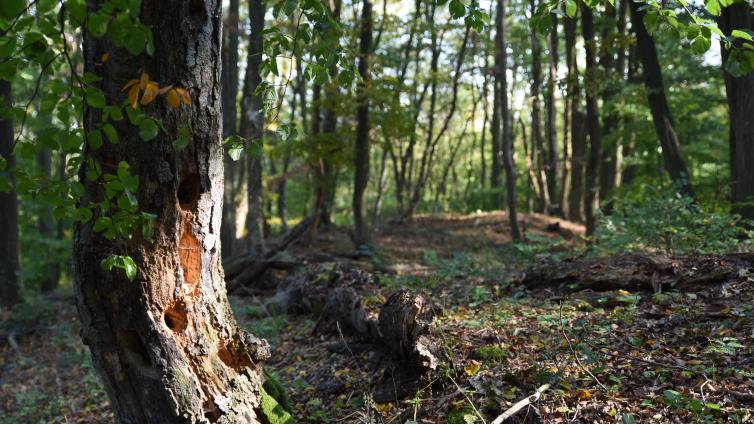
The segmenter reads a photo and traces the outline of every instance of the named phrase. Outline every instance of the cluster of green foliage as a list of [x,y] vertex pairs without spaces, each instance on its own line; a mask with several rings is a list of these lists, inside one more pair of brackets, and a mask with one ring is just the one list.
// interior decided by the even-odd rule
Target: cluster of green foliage
[[745,228],[739,217],[725,213],[707,211],[703,206],[671,189],[663,190],[651,187],[647,187],[640,201],[615,199],[613,213],[601,217],[597,238],[596,251],[602,254],[638,250],[656,250],[672,254],[683,253],[718,253],[741,250],[751,246],[751,231]]

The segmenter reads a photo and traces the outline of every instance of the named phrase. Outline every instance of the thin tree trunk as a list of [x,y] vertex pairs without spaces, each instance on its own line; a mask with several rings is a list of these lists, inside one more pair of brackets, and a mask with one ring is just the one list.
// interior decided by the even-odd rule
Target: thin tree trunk
[[[239,30],[238,26],[239,6],[239,0],[230,0],[228,11],[223,29],[222,61],[223,59],[222,76],[223,139],[237,134],[237,101],[239,85],[238,57],[239,43]],[[236,194],[239,188],[238,180],[242,161],[233,161],[228,154],[224,155],[225,181],[223,217],[221,229],[221,237],[222,253],[225,258],[233,255],[233,248],[236,236],[236,223],[237,201]]]
[[509,223],[511,230],[512,239],[517,242],[523,240],[518,224],[517,213],[516,170],[512,154],[512,142],[511,115],[508,103],[507,64],[506,20],[507,14],[507,0],[497,0],[496,28],[497,32],[496,41],[496,72],[495,79],[497,83],[496,91],[500,99],[500,117],[502,121],[502,138],[501,149],[502,163],[506,176],[506,191]]
[[[120,136],[120,144],[106,144],[97,150],[85,149],[85,156],[103,164],[128,162],[128,172],[139,179],[135,196],[141,209],[155,214],[152,240],[145,240],[138,231],[132,238],[110,239],[92,229],[96,218],[76,224],[74,238],[74,286],[82,328],[81,332],[108,392],[117,423],[260,422],[258,414],[262,376],[259,362],[270,354],[266,343],[241,330],[236,324],[227,298],[221,265],[219,236],[223,191],[223,155],[221,143],[220,48],[220,1],[142,0],[140,21],[154,29],[155,60],[146,55],[111,54],[110,60],[103,64],[99,57],[113,48],[107,39],[84,36],[85,70],[103,77],[96,85],[104,91],[108,104],[123,104],[123,78],[137,78],[141,70],[148,72],[152,80],[187,88],[193,103],[174,110],[163,107],[150,108],[149,112],[164,128],[151,143],[140,140],[138,128],[125,120],[113,123]],[[103,181],[86,178],[89,161],[82,161],[80,180],[84,187],[83,208],[104,200]],[[121,270],[105,271],[99,263],[113,254],[131,256],[137,268],[134,281],[129,281]],[[182,127],[190,131],[190,144],[176,151],[172,142]],[[88,131],[101,121],[101,111],[88,108],[85,112],[85,126]],[[91,14],[104,2],[89,1]]]
[[586,54],[586,75],[587,79],[586,88],[586,116],[587,130],[589,137],[589,151],[586,172],[585,213],[586,217],[586,232],[588,236],[592,236],[596,228],[596,213],[599,207],[599,201],[598,196],[599,192],[598,181],[601,153],[601,130],[599,120],[599,105],[595,90],[591,88],[595,86],[597,68],[596,61],[596,44],[593,23],[593,15],[591,7],[582,4],[581,10],[582,14],[582,32],[585,44]]
[[557,136],[557,118],[556,95],[557,67],[559,58],[558,51],[558,22],[557,15],[552,13],[553,25],[549,38],[548,71],[547,101],[546,103],[548,124],[547,131],[548,150],[546,171],[548,191],[552,206],[552,210],[556,215],[563,216],[563,210],[560,191],[558,185],[560,172],[559,163]]
[[[530,31],[531,53],[532,58],[531,69],[531,82],[530,87],[531,109],[531,146],[532,164],[535,175],[536,191],[538,196],[537,211],[548,213],[550,205],[545,173],[545,165],[541,113],[540,93],[542,85],[541,44],[536,31]],[[537,6],[537,0],[530,0],[531,15],[534,16]]]
[[363,0],[360,35],[360,52],[358,69],[362,78],[357,95],[358,100],[356,137],[354,151],[355,170],[354,179],[354,189],[352,206],[354,215],[354,243],[358,246],[370,243],[370,236],[364,214],[364,196],[369,178],[370,143],[369,136],[370,127],[369,116],[369,97],[368,90],[370,86],[370,59],[372,48],[372,4],[370,0]]
[[[262,97],[254,93],[262,81],[259,69],[262,62],[265,6],[264,0],[249,0],[249,17],[251,29],[249,37],[249,48],[241,111],[242,120],[240,124],[241,135],[250,143],[262,143],[265,129],[265,119],[262,107]],[[265,247],[264,227],[265,223],[264,210],[264,190],[262,178],[263,168],[262,148],[257,148],[255,154],[250,155],[248,163],[248,209],[246,223],[247,227],[250,253],[259,254],[264,251]]]
[[568,103],[570,104],[571,155],[570,194],[568,200],[569,220],[577,222],[583,222],[582,208],[583,202],[584,170],[586,146],[585,118],[581,104],[579,77],[576,49],[576,35],[577,23],[576,18],[565,18],[564,24],[566,47],[566,55],[568,69],[567,88]]
[[[506,69],[506,64],[502,62],[504,55],[502,32],[504,28],[504,19],[496,17],[495,56],[495,66],[493,70],[494,76],[493,83],[493,107],[491,123],[491,161],[490,186],[494,193],[493,198],[493,210],[502,209],[503,205],[502,184],[501,178],[503,170],[502,159],[502,131],[501,121],[502,93],[500,87],[500,76],[501,68]],[[498,4],[498,13],[502,13],[499,2]]]
[[[16,165],[15,157],[13,153],[14,135],[12,118],[0,118],[0,156],[4,159],[5,167],[0,170],[0,178],[8,179],[13,188],[7,192],[0,192],[0,304],[9,308],[20,301],[20,281],[18,277],[19,267],[19,247],[18,208],[14,177],[10,172]],[[11,105],[11,83],[0,79],[0,100],[5,108]]]
[[[730,185],[731,191],[732,212],[739,214],[745,219],[754,220],[754,71],[741,76],[734,76],[726,71],[724,75],[725,79],[729,118],[729,136],[731,179]],[[754,16],[748,2],[744,2],[731,5],[723,9],[719,22],[721,28],[727,36],[735,29],[742,30],[754,30]],[[723,46],[723,63],[731,60],[730,51]],[[740,41],[735,44],[740,47]]]
[[615,8],[607,5],[603,18],[603,27],[601,35],[600,52],[600,63],[606,84],[606,88],[601,91],[604,117],[601,132],[603,136],[601,164],[599,174],[599,198],[602,203],[603,212],[608,214],[611,209],[611,202],[608,201],[615,188],[617,168],[617,153],[620,146],[620,138],[617,133],[619,127],[620,119],[617,106],[613,104],[618,91],[617,81],[620,75],[617,70],[616,49],[621,50],[620,44],[616,42],[619,32],[617,16]]
[[637,48],[642,65],[648,100],[657,136],[661,147],[664,165],[674,183],[678,186],[680,193],[686,196],[693,197],[693,192],[689,174],[681,152],[681,148],[671,111],[667,102],[659,60],[654,40],[647,31],[643,23],[645,13],[635,1],[630,0],[632,28],[637,38]]
[[[38,258],[44,269],[44,274],[41,281],[41,292],[46,293],[51,292],[57,288],[60,275],[60,267],[56,248],[49,248],[46,256]],[[40,211],[38,219],[38,231],[44,238],[46,242],[54,242],[58,238],[57,231],[57,224],[53,212],[53,208],[48,205],[44,205]],[[42,148],[37,155],[37,162],[43,174],[49,179],[53,180],[52,163],[52,153],[50,149]]]

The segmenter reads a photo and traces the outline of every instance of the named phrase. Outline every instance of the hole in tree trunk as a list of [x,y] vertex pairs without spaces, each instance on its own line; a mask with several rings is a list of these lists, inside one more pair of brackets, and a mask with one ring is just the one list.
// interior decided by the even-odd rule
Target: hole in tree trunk
[[248,367],[252,366],[252,362],[249,357],[248,353],[241,349],[239,349],[237,343],[231,341],[221,347],[218,351],[218,356],[225,365],[237,371],[238,371],[244,367]]
[[187,327],[188,322],[187,317],[187,312],[185,304],[181,301],[177,301],[165,311],[164,316],[165,323],[173,332],[183,332]]
[[195,210],[197,206],[200,190],[200,185],[199,176],[196,174],[190,174],[183,178],[177,190],[177,196],[180,207],[184,210]]

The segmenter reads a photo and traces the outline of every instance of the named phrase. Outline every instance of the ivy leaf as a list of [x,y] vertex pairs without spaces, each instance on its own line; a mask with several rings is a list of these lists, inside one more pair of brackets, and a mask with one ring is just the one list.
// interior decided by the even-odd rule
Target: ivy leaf
[[136,276],[137,271],[137,267],[133,260],[130,256],[121,256],[124,270],[127,277],[132,282]]
[[139,123],[139,133],[141,138],[145,141],[149,141],[156,137],[158,131],[158,127],[155,121],[151,118],[147,118]]

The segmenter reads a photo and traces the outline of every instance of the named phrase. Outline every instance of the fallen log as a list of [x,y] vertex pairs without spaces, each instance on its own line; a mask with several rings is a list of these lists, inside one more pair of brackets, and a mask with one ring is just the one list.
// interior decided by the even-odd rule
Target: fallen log
[[738,253],[719,255],[685,256],[674,257],[661,254],[645,253],[628,253],[600,258],[572,258],[560,262],[547,261],[525,271],[520,283],[528,288],[534,289],[543,287],[576,284],[579,289],[591,289],[597,291],[605,291],[619,289],[661,291],[664,285],[674,284],[677,289],[686,290],[747,277],[754,272],[754,253]]
[[377,384],[373,396],[376,402],[394,401],[415,393],[428,374],[438,368],[441,356],[439,346],[431,331],[434,317],[430,305],[422,295],[412,293],[404,289],[393,292],[381,306],[365,307],[363,294],[376,285],[372,274],[358,268],[349,268],[336,264],[332,265],[316,265],[304,272],[293,275],[284,280],[277,294],[266,302],[265,308],[274,313],[307,313],[320,317],[320,328],[329,326],[338,331],[368,342],[373,346],[373,350],[384,354],[389,359],[383,381]]
[[236,290],[241,286],[247,285],[254,281],[264,272],[276,263],[276,257],[302,236],[312,224],[314,220],[314,215],[309,215],[281,236],[279,240],[271,245],[262,253],[258,255],[246,254],[232,257],[226,260],[223,264],[227,285],[228,292],[232,292]]

